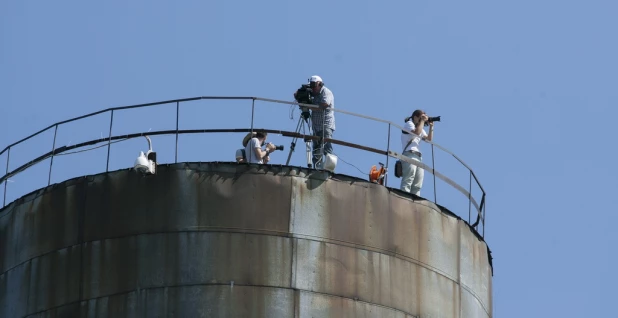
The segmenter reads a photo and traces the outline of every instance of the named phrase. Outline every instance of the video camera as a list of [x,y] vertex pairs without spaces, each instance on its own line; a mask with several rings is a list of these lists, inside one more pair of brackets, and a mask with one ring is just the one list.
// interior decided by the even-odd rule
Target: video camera
[[[295,96],[296,101],[299,103],[308,104],[312,104],[313,102],[313,96],[311,95],[312,89],[310,85],[311,84],[302,84],[300,88],[296,91]],[[301,110],[301,115],[306,121],[309,117],[310,119],[310,114],[309,109],[303,106],[298,106]]]
[[313,98],[311,95],[312,89],[309,84],[302,84],[302,86],[297,90],[295,94],[295,98],[298,103],[308,104],[312,104]]

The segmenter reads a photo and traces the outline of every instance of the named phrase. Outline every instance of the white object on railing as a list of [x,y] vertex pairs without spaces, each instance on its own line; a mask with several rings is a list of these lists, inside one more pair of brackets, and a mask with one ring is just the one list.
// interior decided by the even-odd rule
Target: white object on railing
[[146,174],[156,174],[156,153],[152,151],[152,144],[150,139],[148,136],[144,136],[148,141],[149,149],[145,155],[143,151],[140,151],[140,155],[137,158],[134,164],[134,169],[139,172]]

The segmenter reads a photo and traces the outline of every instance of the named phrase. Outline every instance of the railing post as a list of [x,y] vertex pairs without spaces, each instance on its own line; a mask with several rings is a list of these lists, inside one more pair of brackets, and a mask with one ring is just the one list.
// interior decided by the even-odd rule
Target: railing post
[[[251,132],[250,130],[251,137],[249,138],[253,138],[254,121],[255,107],[255,98],[252,98],[252,102],[251,121],[250,125],[251,127]],[[244,155],[247,157],[248,162],[252,162],[254,154],[254,151],[250,151]]]
[[112,130],[113,118],[114,112],[115,111],[111,110],[110,127],[109,131],[108,146],[107,156],[106,171],[107,173],[109,170],[109,159],[111,143]]
[[468,224],[470,224],[471,218],[471,191],[472,177],[472,173],[473,172],[469,171],[469,191],[468,195],[469,203],[469,211]]
[[[4,183],[4,192],[3,203],[3,207],[5,206],[6,202],[6,195],[8,182],[8,178],[6,178]],[[9,163],[10,157],[10,153],[11,149],[9,146],[7,154],[7,160],[6,167],[5,176],[8,175]]]
[[482,218],[483,229],[483,233],[482,236],[484,240],[485,238],[485,221],[486,213],[485,215],[486,204],[483,205]]
[[477,231],[478,233],[478,226],[481,221],[483,222],[483,235],[484,237],[484,233],[485,209],[485,203],[486,195],[484,191],[482,191],[483,193],[482,195],[480,204],[477,211],[477,219],[473,225],[472,223],[472,227],[474,227]]
[[432,156],[432,172],[433,178],[434,196],[434,203],[437,204],[437,198],[436,187],[435,168],[435,163],[434,150],[434,146],[432,142],[431,146]]
[[255,98],[252,98],[252,106],[251,123],[251,133],[253,133],[254,121],[254,116],[255,102]]
[[[324,167],[326,159],[325,158],[324,140],[325,134],[325,125],[326,109],[325,107],[322,111],[322,135],[320,139],[320,158],[322,167]],[[316,107],[320,107],[319,103]],[[314,169],[315,167],[315,162],[314,164]]]
[[49,174],[48,177],[48,186],[50,185],[51,181],[51,174],[54,156],[55,148],[57,133],[58,126],[56,123],[55,127],[54,138],[53,143],[52,152],[50,160]]
[[179,103],[177,100],[176,111],[177,109],[176,118],[176,138],[175,159],[175,163],[177,163],[178,149],[178,139],[179,121]]
[[[391,125],[389,122],[388,127],[388,131],[387,144],[386,163],[386,168],[388,172],[389,161],[389,157],[388,153],[390,152],[390,141],[391,129]],[[387,186],[387,180],[388,174],[386,173],[384,177],[384,185]]]

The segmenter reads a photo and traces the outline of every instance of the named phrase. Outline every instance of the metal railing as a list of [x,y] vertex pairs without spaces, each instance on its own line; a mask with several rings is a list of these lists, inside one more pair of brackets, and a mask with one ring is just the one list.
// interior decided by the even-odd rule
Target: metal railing
[[[10,178],[49,158],[50,160],[47,184],[50,185],[54,157],[68,151],[100,143],[107,144],[106,171],[109,172],[109,160],[112,141],[119,141],[143,136],[168,135],[175,135],[175,147],[174,162],[178,163],[178,136],[184,134],[248,132],[254,132],[256,101],[288,105],[299,105],[313,110],[319,108],[314,105],[256,97],[227,97],[205,96],[197,97],[110,108],[56,123],[49,126],[6,147],[0,152],[1,157],[5,152],[7,156],[5,174],[0,177],[0,184],[4,183],[3,206],[6,206],[6,195],[9,177]],[[335,139],[323,138],[316,136],[302,134],[298,131],[290,131],[266,129],[259,129],[269,133],[273,133],[292,138],[301,138],[305,140],[317,140],[322,143],[326,141],[340,145],[386,156],[386,166],[388,170],[389,158],[393,158],[413,164],[433,174],[434,201],[437,205],[436,177],[445,182],[465,196],[468,201],[468,222],[483,238],[485,230],[486,193],[472,169],[457,156],[445,148],[431,141],[423,141],[431,146],[432,162],[431,167],[422,162],[413,160],[391,149],[391,128],[402,130],[404,128],[389,121],[334,108],[335,113],[341,113],[383,124],[388,126],[388,135],[386,149],[379,149]],[[195,129],[181,130],[179,124],[180,104],[199,100],[244,100],[251,101],[251,127],[235,129]],[[114,112],[122,110],[161,105],[176,104],[175,129],[152,131],[113,136]],[[57,147],[56,142],[59,126],[104,113],[110,113],[109,130],[108,136],[72,145]],[[11,150],[27,141],[53,129],[54,133],[53,143],[50,151],[41,155],[10,171],[9,166],[11,155]],[[435,148],[451,156],[467,169],[469,176],[469,183],[467,189],[435,169],[434,153]],[[481,198],[479,203],[472,195],[472,183],[473,179],[481,192]],[[472,205],[476,211],[476,220],[471,225],[472,215]],[[479,230],[479,225],[483,227]]]

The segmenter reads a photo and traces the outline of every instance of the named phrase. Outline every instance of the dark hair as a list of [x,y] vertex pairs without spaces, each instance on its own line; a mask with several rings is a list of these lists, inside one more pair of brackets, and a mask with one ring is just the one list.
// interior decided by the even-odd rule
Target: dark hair
[[411,116],[408,117],[404,119],[404,122],[408,122],[409,121],[415,116],[419,116],[425,113],[423,110],[418,109],[414,111]]
[[255,137],[258,138],[264,138],[266,137],[268,133],[263,131],[257,131]]

